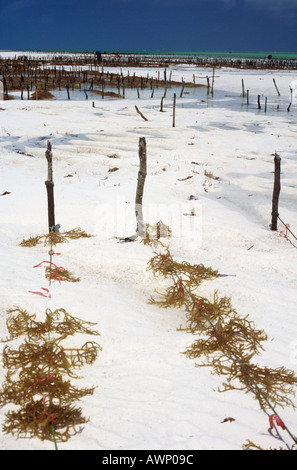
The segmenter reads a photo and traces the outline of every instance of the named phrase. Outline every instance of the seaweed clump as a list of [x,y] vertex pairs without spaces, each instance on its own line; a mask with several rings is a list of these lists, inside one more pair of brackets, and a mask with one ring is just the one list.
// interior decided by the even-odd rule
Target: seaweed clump
[[160,241],[161,238],[170,238],[172,234],[172,232],[170,228],[160,220],[159,222],[158,222],[152,226],[148,224],[146,224],[145,231],[145,235],[142,240],[143,244],[152,246],[157,243],[163,244]]
[[26,247],[33,247],[43,242],[45,246],[50,245],[54,246],[61,243],[66,243],[69,239],[90,238],[93,236],[78,227],[68,231],[62,232],[56,232],[52,231],[45,235],[36,236],[32,236],[27,239],[23,239],[19,246]]
[[21,438],[25,436],[36,437],[42,440],[52,440],[54,435],[56,442],[65,442],[71,437],[73,427],[87,423],[89,420],[82,416],[82,409],[72,406],[64,406],[52,404],[47,404],[42,400],[35,402],[30,402],[18,411],[8,411],[7,418],[3,426],[3,432]]
[[[22,335],[27,335],[30,341],[33,342],[40,341],[41,337],[45,338],[50,332],[51,336],[51,340],[50,343],[62,341],[66,337],[77,333],[81,333],[89,335],[98,335],[97,331],[92,329],[93,323],[82,320],[69,314],[65,309],[61,308],[55,310],[45,309],[45,321],[38,321],[35,314],[30,314],[25,310],[17,307],[6,310],[9,315],[6,323],[8,332],[10,333],[10,338],[4,341],[10,341]],[[55,340],[54,334],[58,334]]]
[[38,321],[35,314],[31,314],[18,307],[8,310],[7,328],[10,336],[1,342],[7,343],[17,339],[21,336],[26,335],[25,341],[17,348],[5,346],[2,354],[3,366],[7,371],[0,395],[0,407],[13,403],[20,408],[7,412],[3,427],[3,431],[19,437],[33,437],[64,442],[68,440],[74,427],[85,423],[89,420],[83,417],[81,408],[75,407],[75,402],[86,396],[94,393],[95,387],[78,388],[73,384],[71,379],[77,379],[76,370],[87,364],[93,364],[96,360],[101,347],[97,342],[89,341],[79,348],[65,349],[60,342],[67,337],[79,333],[85,335],[100,335],[97,331],[93,329],[94,324],[80,319],[71,315],[63,309],[52,310],[46,309],[44,321]]
[[53,263],[51,265],[46,267],[45,270],[45,275],[46,279],[51,280],[56,280],[61,283],[62,281],[65,282],[71,282],[75,283],[80,281],[80,277],[75,277],[72,272],[62,267],[56,266],[52,267]]
[[174,276],[183,276],[183,284],[190,288],[194,288],[199,287],[202,281],[219,277],[219,272],[210,267],[206,267],[202,264],[198,264],[192,265],[188,262],[178,262],[174,260],[170,252],[169,248],[166,248],[165,253],[161,253],[152,258],[151,259],[148,264],[147,269],[152,271],[156,277],[161,275],[165,277]]
[[219,276],[218,271],[199,265],[192,265],[187,262],[175,262],[168,247],[165,252],[157,255],[149,261],[148,268],[157,276],[161,275],[165,278],[171,278],[172,282],[162,293],[158,292],[159,298],[150,298],[149,302],[163,308],[186,308],[186,328],[179,328],[195,335],[195,342],[183,353],[188,357],[195,360],[205,358],[203,363],[196,363],[197,367],[211,367],[213,372],[226,378],[220,391],[241,390],[247,393],[252,392],[263,410],[276,406],[296,408],[291,397],[295,395],[295,388],[297,384],[297,378],[293,371],[289,370],[284,367],[272,368],[260,366],[254,363],[254,358],[264,350],[263,343],[268,340],[267,334],[262,330],[258,330],[248,316],[241,316],[232,305],[231,298],[227,297],[219,297],[218,292],[214,292],[213,300],[198,295],[197,291],[202,281],[213,279]]
[[[264,450],[275,451],[281,451],[288,450],[286,447],[286,449],[282,447],[277,448],[273,448],[265,449],[261,446],[249,440],[247,440],[247,441],[242,447],[242,448],[244,451],[251,450],[266,451]],[[293,444],[289,450],[296,450],[296,444]]]

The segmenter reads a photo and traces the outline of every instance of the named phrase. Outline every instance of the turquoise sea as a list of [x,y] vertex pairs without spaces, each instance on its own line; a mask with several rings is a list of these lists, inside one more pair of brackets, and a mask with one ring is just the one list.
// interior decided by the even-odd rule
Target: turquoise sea
[[[293,59],[297,60],[297,52],[285,52],[263,51],[224,51],[167,51],[159,50],[161,51],[145,50],[110,50],[98,47],[97,49],[110,54],[120,52],[120,54],[152,55],[153,56],[159,55],[182,56],[205,57],[236,58],[247,58],[264,59],[270,54],[276,59]],[[60,53],[58,54],[67,53],[93,53],[94,50],[33,50],[20,51],[21,50],[15,52],[20,52],[53,53]]]
[[[283,59],[297,59],[297,52],[275,52],[271,51],[255,52],[247,52],[225,51],[162,51],[136,51],[120,51],[120,53],[127,54],[134,54],[157,55],[169,55],[184,56],[182,55],[197,57],[216,57],[239,58],[260,58],[258,59],[266,58],[270,53],[274,58]],[[118,52],[116,51],[106,51],[109,52]]]

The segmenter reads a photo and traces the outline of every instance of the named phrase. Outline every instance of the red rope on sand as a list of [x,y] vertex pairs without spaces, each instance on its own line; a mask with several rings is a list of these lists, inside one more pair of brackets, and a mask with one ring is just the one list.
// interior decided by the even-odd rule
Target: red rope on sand
[[178,284],[178,288],[179,286],[178,292],[180,297],[183,297],[184,293],[184,289],[182,281],[179,281]]
[[281,420],[279,418],[276,414],[273,414],[269,416],[269,420],[270,428],[268,429],[273,429],[273,422],[275,421],[277,425],[281,427],[284,431],[286,429],[285,426],[284,422]]
[[51,265],[49,266],[53,266],[57,269],[64,270],[66,271],[66,268],[62,267],[63,266],[58,266],[54,263],[51,261],[43,261],[37,265],[33,266],[33,268],[34,268],[42,266],[43,263],[47,263]]
[[288,232],[288,230],[290,226],[291,225],[287,224],[285,226],[286,230],[284,234],[284,231],[281,231],[280,234],[281,237],[287,238]]
[[46,406],[46,398],[47,397],[43,396],[43,407],[44,411],[43,414],[38,417],[40,419],[44,417],[45,416],[50,418],[50,422],[52,422],[54,419],[54,415],[47,412],[46,409],[47,409]]
[[44,288],[41,287],[41,289],[45,291],[47,293],[45,294],[41,292],[35,291],[27,291],[34,294],[40,295],[44,297],[50,297],[49,290],[50,289]]
[[61,253],[55,253],[51,248],[51,251],[50,249],[48,253],[50,256],[55,255],[61,255]]
[[36,379],[37,382],[42,382],[47,380],[51,380],[49,379],[54,375],[53,373],[49,373],[47,377],[40,379]]

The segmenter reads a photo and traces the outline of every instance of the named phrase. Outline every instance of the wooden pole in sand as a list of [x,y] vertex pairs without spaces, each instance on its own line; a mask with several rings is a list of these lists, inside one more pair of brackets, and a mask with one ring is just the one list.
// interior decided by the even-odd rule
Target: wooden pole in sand
[[144,186],[147,172],[147,160],[146,145],[146,141],[144,137],[140,137],[139,140],[139,149],[138,153],[140,162],[138,176],[136,195],[135,202],[135,213],[136,217],[137,227],[136,231],[139,236],[143,237],[145,234],[145,225],[143,215],[142,205],[143,197]]
[[290,86],[290,90],[291,100],[287,109],[288,112],[290,112],[291,104],[292,106],[293,95],[293,91],[291,87]]
[[278,94],[279,97],[280,95],[280,93],[277,86],[275,79],[273,77],[273,82],[275,87]]
[[281,187],[280,177],[281,173],[281,160],[280,156],[276,153],[275,152],[274,163],[275,168],[274,175],[274,184],[272,202],[272,215],[271,230],[273,231],[277,231],[277,223],[279,214],[278,211],[279,198]]
[[210,83],[209,76],[206,77],[207,81],[207,95],[209,95],[210,89]]
[[180,93],[180,97],[181,99],[184,91],[185,86],[185,82],[183,80],[182,84],[182,88]]
[[246,96],[244,84],[244,79],[242,79],[242,98],[244,98]]
[[215,67],[213,67],[212,83],[211,88],[211,94],[213,97],[214,93],[214,87],[215,71]]
[[52,162],[52,148],[50,143],[48,140],[47,145],[47,149],[45,155],[48,162],[48,178],[45,182],[47,192],[48,206],[48,220],[49,232],[54,231],[55,223],[55,216],[54,193],[53,171]]
[[176,93],[174,93],[173,108],[173,122],[172,127],[175,127],[175,118],[176,102]]

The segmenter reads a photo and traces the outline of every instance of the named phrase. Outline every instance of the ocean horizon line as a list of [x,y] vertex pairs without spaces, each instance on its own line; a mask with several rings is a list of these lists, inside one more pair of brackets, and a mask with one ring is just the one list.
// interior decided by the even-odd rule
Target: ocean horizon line
[[[116,49],[108,50],[101,47],[101,53],[112,54],[118,53],[122,54],[165,55],[179,55],[183,56],[187,55],[192,56],[209,56],[232,57],[250,57],[265,58],[270,55],[276,58],[297,58],[297,52],[263,51],[228,51],[226,50],[222,51],[208,50],[196,51],[152,50],[132,50],[128,49],[122,50],[114,50]],[[13,52],[47,53],[93,53],[95,49],[54,49],[5,49],[0,51],[1,52]]]

